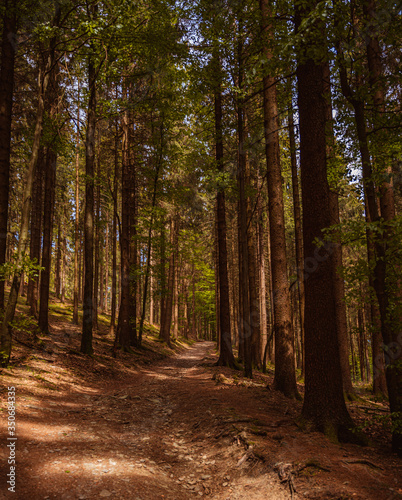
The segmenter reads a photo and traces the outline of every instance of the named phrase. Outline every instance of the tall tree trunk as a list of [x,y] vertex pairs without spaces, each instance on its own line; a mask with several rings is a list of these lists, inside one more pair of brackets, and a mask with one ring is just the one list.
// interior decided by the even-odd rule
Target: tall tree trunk
[[105,241],[105,248],[104,252],[105,256],[104,277],[104,288],[102,304],[102,312],[108,314],[109,292],[109,252],[110,254],[109,245],[109,212],[107,209],[106,214],[106,218]]
[[173,317],[173,338],[177,340],[179,333],[179,287],[178,283],[179,277],[179,270],[178,255],[176,255],[176,262],[175,269],[174,284]]
[[[279,120],[278,115],[276,82],[274,77],[266,75],[263,79],[263,96],[264,116],[265,146],[267,166],[267,177],[269,204],[270,242],[271,248],[271,268],[273,285],[274,301],[275,362],[274,388],[291,398],[299,398],[297,387],[294,350],[294,334],[291,321],[291,309],[287,268],[286,246],[283,198],[279,143]],[[267,0],[260,0],[260,5],[263,18],[263,26],[266,37],[270,36],[270,29],[269,22],[270,8]],[[267,58],[271,60],[272,56],[269,47],[269,39],[267,38],[264,51]]]
[[173,298],[175,275],[175,268],[177,261],[178,235],[179,229],[178,215],[175,214],[171,220],[171,229],[170,233],[171,253],[169,263],[168,278],[165,303],[165,309],[164,320],[161,324],[161,336],[169,346],[171,345],[170,340],[170,331],[172,322],[173,302]]
[[192,277],[193,275],[192,286],[192,328],[191,333],[192,339],[196,339],[197,337],[196,316],[196,288],[194,272],[194,263],[193,265],[193,270]]
[[129,220],[130,242],[129,246],[130,294],[129,308],[130,324],[130,346],[141,347],[138,337],[137,328],[137,318],[140,314],[139,309],[141,293],[141,280],[140,263],[138,257],[142,250],[138,248],[137,229],[137,181],[136,162],[137,158],[134,154],[133,139],[133,120],[132,113],[128,113],[128,120],[127,151],[129,167],[129,175],[130,179],[129,184],[130,188],[129,195]]
[[[387,384],[385,374],[385,365],[384,354],[382,346],[382,339],[380,313],[378,303],[371,301],[370,304],[370,313],[372,329],[372,353],[373,375],[373,393],[376,395],[383,396],[387,395]],[[369,232],[366,236],[367,244],[367,259],[370,264],[375,261],[375,247]],[[372,274],[369,277],[369,286],[371,290],[374,290],[374,280]],[[368,223],[368,210],[366,207],[366,219]]]
[[116,125],[115,143],[114,160],[114,173],[113,196],[113,215],[112,238],[112,287],[111,310],[111,315],[109,331],[113,337],[115,333],[116,311],[117,305],[117,209],[118,165],[118,126]]
[[[217,312],[217,325],[219,325],[218,333],[220,337],[219,341],[220,353],[217,365],[222,366],[228,366],[232,368],[236,367],[232,349],[230,311],[228,271],[227,255],[226,224],[225,191],[219,187],[217,195],[217,237],[218,263],[219,309]],[[223,143],[222,120],[221,71],[218,56],[215,56],[217,66],[216,71],[218,78],[216,85],[214,98],[215,116],[215,157],[218,171],[223,173],[223,158],[224,154]]]
[[[324,31],[320,21],[315,21],[314,30],[300,33],[301,22],[309,17],[316,3],[309,5],[296,4],[296,23],[301,41],[297,71],[299,118],[300,123],[302,200],[303,212],[303,243],[305,259],[305,395],[302,413],[303,420],[333,439],[350,439],[353,435],[350,430],[354,424],[346,408],[343,394],[342,377],[337,336],[335,300],[333,285],[333,265],[331,256],[332,250],[330,245],[317,248],[315,241],[323,238],[323,230],[331,225],[331,215],[329,203],[329,187],[327,177],[326,132],[326,105],[324,83],[324,70],[322,62],[313,60],[310,56],[312,47],[325,46]],[[322,37],[313,39],[311,33],[321,33]]]
[[[399,305],[402,298],[402,293],[400,287],[400,277],[394,278],[393,264],[389,260],[389,251],[395,243],[392,226],[386,226],[381,241],[377,246],[376,278],[374,284],[379,304],[381,323],[381,329],[387,357],[389,361],[386,368],[386,376],[391,415],[393,423],[392,444],[393,451],[402,457],[402,352],[401,343],[402,337],[400,330],[402,319]],[[382,56],[378,35],[378,24],[375,0],[369,0],[363,7],[368,29],[368,36],[366,45],[369,74],[369,81],[374,98],[374,124],[380,128],[379,141],[385,133],[381,130],[387,119],[385,112],[385,92],[383,80]],[[392,164],[388,163],[379,167],[384,171],[386,179],[380,184],[380,209],[382,218],[386,224],[395,219],[395,205],[392,181]],[[401,266],[399,262],[397,266],[400,275]]]
[[260,291],[260,287],[258,283],[257,266],[257,244],[256,225],[252,221],[251,210],[248,210],[250,215],[248,218],[249,222],[248,241],[249,269],[250,318],[251,319],[252,337],[252,343],[251,347],[252,351],[252,361],[254,366],[258,369],[262,369],[262,356],[260,355],[261,347],[261,336],[260,313],[260,299],[259,295]]
[[[356,399],[356,394],[352,384],[349,360],[349,352],[345,296],[344,279],[341,273],[343,267],[342,244],[338,241],[333,248],[332,260],[334,268],[334,289],[336,312],[336,321],[341,367],[344,393],[348,400],[352,401]],[[340,225],[339,212],[338,193],[334,191],[330,191],[331,225]]]
[[93,328],[96,332],[99,328],[98,323],[99,289],[100,254],[100,218],[101,214],[100,183],[100,139],[98,139],[99,143],[98,143],[96,179],[96,191],[95,230],[94,253],[94,283],[93,306]]
[[83,285],[83,274],[82,270],[83,264],[83,248],[82,235],[82,231],[80,231],[79,236],[79,248],[80,246],[79,255],[79,261],[78,274],[79,278],[78,285],[78,301],[79,305],[82,302],[83,290],[82,291]]
[[[16,5],[16,0],[6,0],[3,21],[1,49],[0,84],[0,266],[6,262],[8,223],[9,188],[10,168],[10,154],[11,132],[14,79],[15,52],[16,46],[13,42],[17,28]],[[0,310],[4,309],[4,289],[5,281],[0,280]]]
[[96,78],[95,57],[93,44],[91,42],[88,57],[88,85],[89,97],[87,115],[87,126],[85,146],[85,201],[84,224],[84,279],[83,302],[83,318],[81,344],[81,353],[92,355],[93,351],[92,341],[93,335],[93,285],[94,263],[93,259],[94,247],[94,185],[95,143],[96,119],[96,107],[97,99]]
[[231,322],[231,332],[233,332],[233,338],[232,345],[238,345],[239,341],[238,329],[239,321],[239,300],[237,300],[239,296],[238,289],[239,291],[237,280],[239,273],[235,271],[238,270],[239,266],[236,260],[236,248],[238,248],[236,237],[236,218],[232,217],[232,224],[229,223],[229,227],[231,236],[230,249],[228,263],[228,269],[230,272],[230,279],[229,284],[231,284],[229,291],[232,294],[229,296],[233,311],[233,319]]
[[[154,284],[153,263],[153,253],[151,249],[150,256],[150,273],[149,277],[150,283],[150,312],[149,321],[151,325],[155,325],[155,309],[154,288]],[[151,237],[152,239],[152,235],[151,233]]]
[[[259,355],[261,338],[259,302],[256,266],[256,227],[253,221],[253,214],[251,208],[251,203],[250,196],[247,196],[247,219],[248,223],[247,238],[248,257],[249,269],[249,289],[250,311],[251,345],[251,357],[253,365],[259,369],[262,367],[262,360]],[[250,163],[246,155],[246,185],[251,187]]]
[[[375,252],[375,262],[373,283],[379,307],[382,337],[386,349],[390,350],[388,358],[389,363],[386,369],[386,378],[390,404],[391,415],[396,425],[392,440],[393,450],[402,456],[402,434],[399,421],[402,408],[402,399],[400,395],[402,391],[402,371],[400,360],[402,353],[400,345],[399,329],[392,326],[400,323],[399,319],[389,317],[390,297],[387,288],[387,250],[388,242],[392,242],[392,233],[386,228],[381,238],[375,239],[371,232],[367,230],[367,241],[372,240]],[[351,88],[348,82],[346,65],[340,41],[337,41],[337,48],[342,92],[353,107],[362,165],[364,189],[369,222],[376,222],[380,220],[373,177],[366,122],[365,107],[364,103]],[[367,54],[370,76],[370,83],[374,91],[374,101],[377,113],[381,122],[384,103],[384,95],[381,83],[382,68],[381,63],[381,53],[377,37],[369,29],[367,43]],[[392,184],[386,180],[381,186],[380,206],[381,216],[386,223],[395,217],[395,213]],[[369,26],[375,17],[375,6],[373,1],[365,9],[365,14]],[[400,296],[392,298],[400,303]]]
[[[249,278],[248,232],[247,209],[246,182],[246,164],[247,160],[245,148],[245,107],[243,98],[239,97],[237,103],[237,123],[238,145],[238,167],[237,180],[239,192],[239,282],[241,300],[239,338],[240,336],[239,349],[242,347],[244,364],[244,373],[246,377],[252,378],[252,335],[250,311]],[[243,43],[240,35],[238,35],[237,53],[238,63],[238,85],[241,92],[243,91],[244,67],[243,60],[244,56]],[[239,20],[239,32],[241,32],[243,22]]]
[[292,91],[290,86],[290,104],[288,112],[288,117],[289,139],[291,167],[293,202],[293,210],[295,230],[295,241],[296,259],[298,286],[298,302],[300,322],[301,350],[301,374],[304,378],[304,319],[305,305],[304,282],[304,270],[302,234],[301,219],[301,208],[299,182],[297,169],[296,146],[292,100]]
[[[260,355],[260,359],[263,360],[267,339],[268,332],[267,311],[266,273],[265,269],[264,240],[264,226],[262,205],[261,200],[261,196],[258,199],[258,209],[257,236],[258,259],[259,281],[260,294],[259,295],[260,305],[259,303],[261,332]],[[263,369],[265,368],[263,362]]]
[[134,226],[133,221],[135,207],[133,201],[133,184],[132,168],[130,154],[130,145],[129,114],[126,110],[123,117],[122,170],[122,207],[121,248],[121,304],[119,314],[120,318],[119,343],[122,348],[126,350],[137,343],[136,332],[136,279],[133,279],[133,272],[135,271],[136,261],[135,248],[133,248],[135,236],[133,233]]
[[49,323],[48,318],[51,263],[53,227],[55,195],[55,184],[57,160],[57,155],[52,146],[48,146],[46,156],[45,179],[44,219],[43,217],[43,239],[42,266],[40,286],[39,327],[41,331],[47,334],[49,333]]
[[56,254],[55,277],[54,281],[55,291],[55,295],[58,300],[61,296],[61,271],[62,249],[61,251],[62,243],[61,227],[60,214],[57,218],[57,241]]
[[[344,279],[341,273],[343,268],[343,264],[342,245],[339,236],[334,235],[336,243],[333,247],[332,262],[334,267],[333,271],[334,281],[333,281],[335,300],[336,314],[336,323],[340,357],[344,393],[348,400],[352,400],[356,399],[356,394],[352,385],[349,362],[349,353],[346,310]],[[335,153],[334,151],[335,141],[333,126],[332,110],[331,87],[331,80],[329,63],[325,62],[323,67],[324,73],[324,89],[327,106],[326,108],[327,138],[327,162],[329,165],[333,162]],[[329,204],[331,215],[331,225],[340,225],[339,213],[338,188],[335,181],[334,185],[330,185]]]
[[[148,284],[149,279],[152,272],[151,267],[152,238],[152,234],[154,222],[154,214],[156,205],[157,191],[159,176],[162,165],[164,146],[163,148],[164,125],[162,119],[160,129],[160,153],[157,162],[154,180],[151,208],[151,215],[148,233],[147,254],[146,269],[144,279],[144,285],[141,316],[140,320],[139,335],[139,343],[141,346],[143,331],[143,327],[145,319],[146,303],[147,300]],[[150,293],[151,294],[150,317],[150,323],[153,324],[153,313],[152,309],[153,305],[152,288],[152,281]]]
[[[46,150],[45,179],[44,207],[43,224],[43,238],[42,267],[40,285],[40,299],[38,324],[41,331],[47,334],[49,333],[49,318],[48,316],[49,310],[50,278],[51,270],[52,246],[55,200],[56,169],[57,165],[57,142],[58,130],[52,130],[53,136],[51,141]],[[48,109],[50,109],[50,119],[55,121],[58,111],[58,67],[52,69],[49,81],[49,87],[48,98],[45,102]],[[60,220],[59,223],[59,228],[58,249],[60,250]],[[60,257],[58,254],[58,263],[60,266]]]
[[[66,262],[67,258],[66,239],[65,235],[63,233],[61,241],[61,269],[60,278],[61,286],[60,299],[61,303],[65,303],[66,285]],[[62,223],[64,226],[65,214],[65,205],[62,208]]]
[[212,259],[214,263],[215,285],[215,299],[216,321],[217,349],[220,353],[221,349],[220,345],[221,343],[221,339],[220,316],[219,314],[220,310],[220,304],[219,281],[219,261],[218,238],[218,231],[217,208],[217,203],[215,206],[215,213],[214,236],[214,249]]
[[166,294],[167,296],[166,287],[166,236],[165,232],[166,230],[163,224],[161,228],[160,243],[160,250],[161,254],[160,261],[160,314],[160,326],[159,337],[163,340],[162,333],[162,326],[165,322],[166,308],[165,306],[166,302]]
[[73,323],[78,325],[79,319],[78,313],[79,303],[79,264],[80,244],[79,221],[79,162],[80,158],[79,154],[80,138],[80,83],[78,79],[77,119],[76,142],[75,169],[75,222],[74,245],[74,281],[73,304]]
[[[35,181],[33,189],[33,200],[31,220],[30,256],[31,261],[35,260],[38,265],[40,263],[41,255],[42,218],[43,210],[43,188],[45,165],[45,158],[44,149],[43,146],[40,150],[36,172]],[[34,318],[38,318],[38,297],[40,273],[38,271],[37,275],[32,277],[29,281],[28,286],[27,301],[30,308],[30,313]]]

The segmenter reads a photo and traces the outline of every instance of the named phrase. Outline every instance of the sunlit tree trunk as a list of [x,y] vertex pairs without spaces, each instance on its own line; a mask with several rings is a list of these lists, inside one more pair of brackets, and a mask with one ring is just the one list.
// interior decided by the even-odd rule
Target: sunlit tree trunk
[[267,317],[267,302],[266,279],[265,252],[264,254],[264,226],[262,204],[259,196],[258,203],[257,239],[258,257],[259,283],[260,292],[259,297],[260,324],[261,330],[260,352],[259,356],[262,361],[264,357],[264,353],[267,341],[268,326]]
[[[267,183],[268,187],[271,257],[271,266],[274,300],[274,311],[273,309],[275,340],[275,364],[274,387],[282,392],[287,396],[292,398],[299,397],[297,388],[296,379],[294,348],[294,334],[291,321],[291,309],[287,268],[287,263],[284,212],[279,142],[279,124],[276,83],[275,78],[271,76],[264,76],[263,81],[263,97],[264,117],[265,147],[267,166]],[[267,0],[261,0],[260,5],[263,18],[263,25],[265,36],[270,36],[270,27],[268,23],[270,8]],[[265,42],[265,54],[268,59],[272,58],[267,38]]]
[[[43,146],[40,150],[36,172],[35,181],[33,189],[33,199],[31,219],[30,252],[30,259],[39,265],[41,260],[41,243],[42,229],[43,207],[43,189],[45,165],[45,157]],[[40,273],[38,272],[36,276],[32,277],[29,281],[28,285],[27,302],[30,308],[30,314],[37,319],[38,313],[38,298]]]

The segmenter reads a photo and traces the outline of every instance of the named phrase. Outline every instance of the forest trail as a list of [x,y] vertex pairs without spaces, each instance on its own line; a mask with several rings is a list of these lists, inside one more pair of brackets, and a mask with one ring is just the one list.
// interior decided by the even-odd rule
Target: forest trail
[[[302,434],[293,422],[301,403],[292,403],[275,391],[266,390],[263,376],[248,381],[228,370],[212,366],[216,359],[213,342],[199,342],[175,356],[141,367],[129,368],[119,373],[102,369],[78,384],[58,365],[53,366],[52,373],[60,379],[60,392],[49,390],[35,393],[28,384],[18,387],[19,373],[13,374],[17,391],[17,494],[6,494],[4,498],[33,499],[123,499],[140,500],[206,498],[236,500],[291,499],[288,478],[297,491],[292,498],[323,498],[392,499],[401,498],[396,483],[401,467],[400,461],[385,454],[375,456],[371,450],[349,445],[340,447],[329,443],[321,434]],[[227,374],[219,380],[212,380],[213,373]],[[37,358],[37,363],[51,362],[45,357]]]

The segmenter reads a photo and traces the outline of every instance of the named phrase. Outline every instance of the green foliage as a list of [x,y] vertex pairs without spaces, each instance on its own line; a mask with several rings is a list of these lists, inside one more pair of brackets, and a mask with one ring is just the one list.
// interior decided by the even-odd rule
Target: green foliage
[[29,255],[25,254],[20,264],[18,265],[13,261],[9,261],[1,265],[0,266],[0,280],[6,280],[17,272],[20,274],[24,273],[26,277],[31,278],[38,277],[39,273],[43,268],[37,263],[37,259],[30,259]]
[[21,314],[13,320],[10,324],[14,332],[18,333],[26,333],[30,335],[35,338],[40,331],[36,320],[30,316],[25,315]]

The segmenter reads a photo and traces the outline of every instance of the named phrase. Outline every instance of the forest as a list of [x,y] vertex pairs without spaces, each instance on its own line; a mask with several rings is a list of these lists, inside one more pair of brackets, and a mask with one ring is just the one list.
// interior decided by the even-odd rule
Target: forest
[[[264,380],[263,390],[296,408],[293,418],[301,432],[317,432],[333,443],[373,446],[351,409],[370,398],[387,421],[386,456],[402,457],[402,111],[402,6],[391,0],[147,0],[1,0],[0,133],[0,376],[18,392],[18,367],[63,334],[69,347],[68,355],[91,371],[101,344],[108,362],[135,367],[135,357],[149,356],[150,342],[165,353],[207,347],[216,382],[241,379],[245,385]],[[292,480],[286,477],[293,499]],[[143,498],[162,498],[153,493]]]

